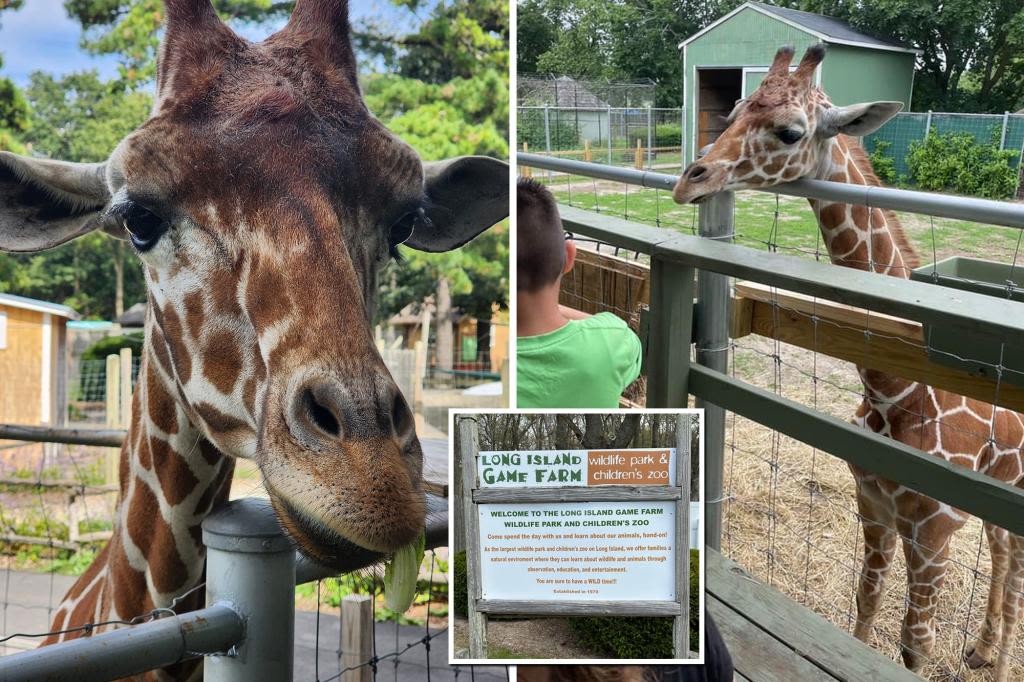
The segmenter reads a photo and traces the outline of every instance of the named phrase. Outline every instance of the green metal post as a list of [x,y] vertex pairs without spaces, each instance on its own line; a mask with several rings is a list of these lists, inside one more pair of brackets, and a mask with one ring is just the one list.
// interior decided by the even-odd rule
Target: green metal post
[[[697,275],[697,298],[695,325],[696,363],[723,373],[727,371],[731,298],[729,277],[700,269]],[[723,487],[725,432],[725,409],[698,398],[695,405],[705,410],[705,543],[718,551],[721,545],[721,506]],[[735,198],[733,192],[721,192],[699,206],[699,234],[703,238],[730,243],[733,239]]]
[[651,272],[651,317],[649,343],[649,353],[646,365],[648,369],[648,385],[647,406],[652,407],[686,407],[688,400],[688,381],[693,310],[694,268],[658,258],[657,251],[652,259]]

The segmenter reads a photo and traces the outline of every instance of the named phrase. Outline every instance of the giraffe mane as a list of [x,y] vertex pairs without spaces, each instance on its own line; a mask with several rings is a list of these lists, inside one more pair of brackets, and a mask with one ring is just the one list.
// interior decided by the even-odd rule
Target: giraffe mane
[[[894,212],[887,209],[882,210],[896,246],[902,255],[904,263],[908,268],[917,268],[921,263],[920,258],[907,236],[904,228]],[[861,144],[856,138],[841,136],[848,148],[851,156],[864,178],[866,183],[871,186],[881,187],[882,184],[875,173],[869,157]]]

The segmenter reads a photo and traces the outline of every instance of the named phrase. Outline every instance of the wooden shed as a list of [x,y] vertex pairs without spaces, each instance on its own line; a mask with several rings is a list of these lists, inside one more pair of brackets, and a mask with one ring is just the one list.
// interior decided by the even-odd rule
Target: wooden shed
[[35,425],[61,425],[65,422],[67,401],[67,322],[79,318],[78,313],[66,306],[19,296],[0,294],[0,423]]
[[866,34],[843,21],[827,16],[754,2],[747,2],[682,42],[684,105],[686,109],[687,141],[685,153],[686,163],[692,162],[696,151],[715,140],[726,127],[725,120],[737,100],[749,95],[759,86],[778,48],[789,44],[796,48],[796,63],[807,47],[823,41],[828,47],[828,56],[816,71],[817,82],[837,105],[879,100],[902,101],[906,112],[910,109],[915,61],[919,51],[899,43]]

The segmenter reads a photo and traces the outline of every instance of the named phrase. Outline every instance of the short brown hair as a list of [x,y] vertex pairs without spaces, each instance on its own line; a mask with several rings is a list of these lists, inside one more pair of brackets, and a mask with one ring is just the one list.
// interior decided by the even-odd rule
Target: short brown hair
[[566,259],[562,224],[554,197],[544,185],[532,179],[520,178],[517,185],[517,290],[535,291],[556,282],[562,274]]

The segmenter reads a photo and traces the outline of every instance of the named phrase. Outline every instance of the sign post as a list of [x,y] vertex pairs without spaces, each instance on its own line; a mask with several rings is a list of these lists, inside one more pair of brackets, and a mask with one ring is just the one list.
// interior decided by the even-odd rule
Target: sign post
[[470,656],[475,659],[486,659],[486,619],[489,614],[552,616],[673,616],[674,659],[689,658],[689,514],[691,413],[677,415],[676,447],[610,450],[478,451],[476,422],[462,417],[458,421],[465,498]]

